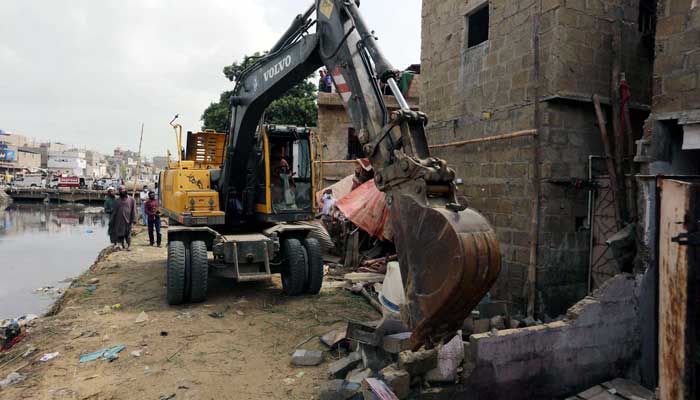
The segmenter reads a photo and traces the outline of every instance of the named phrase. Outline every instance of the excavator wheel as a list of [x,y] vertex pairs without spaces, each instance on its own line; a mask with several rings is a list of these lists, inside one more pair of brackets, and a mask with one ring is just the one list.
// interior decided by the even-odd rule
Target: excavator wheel
[[197,303],[205,301],[207,297],[208,283],[208,260],[206,243],[202,241],[193,241],[190,246],[190,280],[189,285],[190,291],[190,302]]
[[282,272],[283,293],[290,296],[298,296],[304,293],[307,273],[307,258],[306,250],[298,239],[291,238],[283,239],[283,253],[286,259]]
[[323,281],[324,267],[321,252],[321,246],[318,240],[313,238],[305,238],[301,242],[306,250],[307,256],[308,273],[307,274],[304,293],[317,295],[321,289]]
[[168,244],[167,271],[167,280],[166,297],[169,305],[181,305],[185,300],[186,276],[186,254],[184,242],[179,241],[170,241]]

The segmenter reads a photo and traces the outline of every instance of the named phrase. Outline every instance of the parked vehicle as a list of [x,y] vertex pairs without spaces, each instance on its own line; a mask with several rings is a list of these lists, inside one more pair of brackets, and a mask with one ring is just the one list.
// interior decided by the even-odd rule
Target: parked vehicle
[[83,189],[92,189],[94,185],[95,179],[93,178],[88,178],[90,177],[86,178],[80,178],[80,188]]
[[46,184],[46,178],[41,174],[18,174],[12,179],[11,184],[13,187],[22,188],[44,188]]
[[49,188],[53,189],[70,188],[80,188],[81,184],[80,183],[81,178],[73,176],[60,176],[52,178],[49,184]]
[[109,188],[110,187],[114,187],[115,189],[122,184],[120,179],[106,178],[102,178],[97,180],[93,183],[93,188],[96,190],[105,190]]

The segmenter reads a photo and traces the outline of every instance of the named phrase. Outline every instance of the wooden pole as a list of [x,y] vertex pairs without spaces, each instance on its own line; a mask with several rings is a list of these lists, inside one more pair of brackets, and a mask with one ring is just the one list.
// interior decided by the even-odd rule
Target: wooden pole
[[615,161],[612,154],[612,150],[603,112],[601,107],[600,98],[597,94],[593,96],[593,100],[596,113],[602,141],[605,153],[605,159],[606,165],[610,179],[610,185],[612,190],[613,198],[616,210],[616,223],[618,230],[622,229],[624,226],[621,218],[623,211],[622,212],[624,199],[619,192],[617,170],[615,166]]
[[488,137],[473,139],[448,143],[429,146],[430,149],[434,149],[450,147],[457,147],[470,144],[476,144],[493,141],[509,139],[526,136],[537,136],[538,132],[537,129],[531,129],[511,133],[492,136]]
[[[141,159],[142,143],[143,139],[144,129],[144,123],[142,123],[140,136],[139,147],[137,165],[136,171],[137,177],[139,173],[140,175]],[[136,198],[136,194],[137,190],[136,179],[134,182],[134,189],[133,196],[135,200]]]
[[[541,203],[541,147],[540,138],[538,134],[542,124],[541,111],[542,106],[539,100],[541,85],[540,35],[542,4],[542,0],[539,3],[539,10],[533,16],[533,36],[532,40],[534,57],[534,75],[535,80],[534,101],[534,118],[535,128],[533,135],[533,162],[532,160],[533,174],[531,179],[532,189],[532,197],[531,220],[529,235],[529,241],[530,245],[526,284],[524,289],[527,296],[527,315],[534,318],[535,313],[537,286],[536,274],[538,261]],[[523,135],[528,131],[523,131]]]
[[614,140],[612,145],[614,152],[614,163],[617,179],[610,184],[617,186],[620,205],[618,218],[624,223],[629,220],[627,204],[626,186],[624,168],[624,150],[626,145],[624,135],[622,128],[622,117],[620,91],[620,81],[622,57],[622,32],[621,21],[617,20],[613,26],[612,51],[612,71],[610,91],[610,98],[612,113],[612,124]]

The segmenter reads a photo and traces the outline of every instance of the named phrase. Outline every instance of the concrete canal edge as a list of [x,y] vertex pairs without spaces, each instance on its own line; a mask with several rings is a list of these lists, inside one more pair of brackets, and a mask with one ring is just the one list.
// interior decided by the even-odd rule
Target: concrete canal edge
[[10,205],[13,201],[12,199],[4,190],[0,189],[0,207]]

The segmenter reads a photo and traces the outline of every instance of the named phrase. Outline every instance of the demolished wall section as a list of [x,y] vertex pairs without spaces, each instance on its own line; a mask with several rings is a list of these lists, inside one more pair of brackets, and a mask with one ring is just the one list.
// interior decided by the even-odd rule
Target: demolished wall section
[[604,284],[601,288],[575,305],[567,312],[567,319],[539,326],[474,335],[470,339],[471,357],[476,367],[465,376],[465,392],[479,393],[479,399],[498,399],[563,398],[600,382],[634,373],[641,346],[639,310],[642,276],[619,275]]

